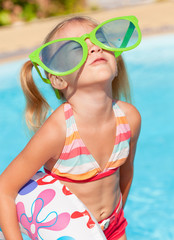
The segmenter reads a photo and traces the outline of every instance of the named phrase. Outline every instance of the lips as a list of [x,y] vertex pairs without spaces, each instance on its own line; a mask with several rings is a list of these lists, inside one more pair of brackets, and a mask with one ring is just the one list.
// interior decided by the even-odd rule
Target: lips
[[104,58],[102,57],[98,57],[100,58],[96,58],[94,61],[93,60],[91,64],[98,64],[107,62],[108,61]]

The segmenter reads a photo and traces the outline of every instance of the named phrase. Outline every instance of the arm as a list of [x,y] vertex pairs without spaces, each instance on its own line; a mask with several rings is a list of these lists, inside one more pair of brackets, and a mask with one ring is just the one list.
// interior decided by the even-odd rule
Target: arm
[[123,110],[125,113],[129,123],[131,130],[130,149],[129,155],[125,163],[120,168],[120,187],[123,199],[123,208],[125,204],[128,196],[128,194],[132,183],[133,177],[133,165],[136,149],[136,147],[140,131],[141,125],[141,117],[139,113],[136,108],[131,105],[132,104],[125,103],[121,103],[120,106]]
[[55,110],[58,112],[52,114],[52,115],[38,131],[23,150],[11,163],[4,172],[0,176],[0,225],[4,234],[6,240],[14,240],[12,239],[20,240],[22,239],[17,218],[15,202],[15,199],[19,190],[49,159],[57,159],[61,152],[64,143],[65,137],[64,119],[64,115],[59,111]]

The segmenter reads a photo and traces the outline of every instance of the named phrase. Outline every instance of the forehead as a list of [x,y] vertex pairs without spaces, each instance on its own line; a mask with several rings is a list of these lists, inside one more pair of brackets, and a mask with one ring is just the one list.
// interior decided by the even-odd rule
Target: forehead
[[67,23],[58,30],[54,36],[54,39],[63,38],[75,37],[79,37],[83,35],[84,34],[89,33],[98,25],[94,25],[94,23],[86,21],[79,21],[75,20],[71,22],[69,22]]

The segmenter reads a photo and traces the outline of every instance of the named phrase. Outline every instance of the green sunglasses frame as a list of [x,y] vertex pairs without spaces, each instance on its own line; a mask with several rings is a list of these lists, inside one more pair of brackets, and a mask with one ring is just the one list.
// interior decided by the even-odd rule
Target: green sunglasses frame
[[[123,52],[126,51],[133,49],[137,46],[138,46],[141,41],[141,33],[140,29],[138,25],[138,19],[134,16],[122,16],[124,17],[119,17],[110,19],[100,24],[95,28],[88,34],[85,34],[80,37],[64,38],[58,39],[48,42],[41,46],[29,55],[29,57],[37,71],[42,80],[46,83],[51,84],[50,80],[43,77],[38,67],[38,65],[44,69],[47,72],[57,76],[64,76],[72,73],[79,69],[84,63],[86,61],[88,54],[88,47],[86,42],[85,41],[88,37],[93,44],[98,46],[105,50],[114,52],[116,58],[117,57]],[[51,44],[62,41],[71,41],[75,41],[81,44],[83,51],[83,56],[79,64],[72,69],[65,72],[57,72],[50,69],[42,62],[39,55],[42,49]],[[98,29],[100,28],[104,25],[115,20],[126,20],[130,21],[130,23],[121,45],[119,49],[115,48],[105,45],[99,41],[97,39],[95,35]],[[127,44],[132,35],[135,28],[136,28],[138,34],[138,38],[137,42],[133,45],[129,47],[126,47]],[[60,96],[58,90],[55,91],[57,97],[60,99]]]

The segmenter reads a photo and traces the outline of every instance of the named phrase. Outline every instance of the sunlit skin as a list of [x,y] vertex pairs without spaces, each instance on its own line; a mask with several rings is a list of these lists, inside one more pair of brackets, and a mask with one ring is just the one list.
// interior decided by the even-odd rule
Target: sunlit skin
[[[116,127],[114,114],[112,108],[112,93],[111,84],[113,79],[117,73],[117,69],[116,60],[113,53],[103,50],[97,46],[92,44],[89,39],[86,39],[89,51],[88,57],[84,65],[77,71],[73,74],[61,77],[61,81],[65,81],[65,88],[63,92],[66,98],[71,104],[80,135],[90,152],[99,164],[102,170],[103,170],[107,163],[112,152],[114,144]],[[101,180],[95,182],[82,184],[63,182],[73,192],[87,205],[98,221],[103,219],[112,213],[119,199],[120,192],[118,183],[119,175],[118,171],[116,174]],[[74,37],[78,37],[86,33],[90,33],[93,27],[85,23],[74,22],[68,24],[60,31],[56,34],[55,38]],[[49,169],[51,169],[54,161],[50,163],[46,163],[49,164]],[[106,205],[108,201],[112,202],[111,207]],[[99,58],[103,58],[104,60],[93,62]],[[100,141],[105,138],[108,144],[104,141]],[[59,83],[59,78],[57,78],[57,86]],[[54,82],[55,80],[55,76],[53,76]],[[112,182],[116,182],[113,186]],[[106,188],[102,186],[106,184]]]
[[[71,104],[80,135],[88,149],[103,171],[108,161],[113,150],[115,138],[116,126],[115,118],[112,107],[112,91],[111,84],[113,79],[117,74],[117,67],[116,60],[113,53],[104,50],[92,44],[89,39],[86,39],[88,47],[88,57],[84,65],[77,71],[70,75],[60,77],[49,75],[53,87],[61,90],[69,103]],[[10,219],[9,226],[11,226],[6,233],[7,236],[12,236],[12,232],[16,236],[16,240],[22,239],[17,220],[14,200],[20,188],[44,165],[51,170],[61,153],[64,145],[66,134],[66,126],[63,109],[63,106],[59,106],[47,120],[30,141],[21,153],[17,156],[0,177],[1,198],[0,211],[3,209]],[[130,152],[126,162],[120,168],[120,170],[109,176],[96,181],[84,183],[75,183],[63,182],[89,209],[98,221],[106,218],[111,215],[118,203],[121,191],[123,198],[123,207],[126,201],[133,177],[133,161],[135,153],[136,145],[140,129],[141,118],[136,108],[130,104],[120,101],[116,102],[125,113],[131,128]],[[53,37],[57,38],[72,37],[77,37],[89,32],[94,28],[87,22],[80,23],[75,21],[66,25]],[[126,234],[119,239],[126,240]],[[8,202],[8,208],[3,206]],[[100,57],[100,60],[93,62]]]
[[[66,81],[67,85],[63,92],[66,97],[71,104],[72,105],[78,129],[83,140],[90,152],[103,170],[112,152],[115,138],[115,117],[112,108],[112,91],[111,84],[113,79],[117,74],[117,64],[113,52],[105,51],[99,47],[92,44],[89,39],[86,39],[89,51],[87,60],[81,69],[70,75],[61,78]],[[73,192],[85,203],[96,218],[99,221],[109,216],[113,211],[119,200],[120,193],[119,176],[119,170],[116,173],[108,177],[102,179],[98,181],[80,184],[63,182]],[[85,23],[73,22],[73,28],[71,23],[65,26],[54,38],[74,37],[78,37],[91,31],[94,28]],[[133,169],[132,165],[135,151],[136,141],[132,141],[130,155],[127,160],[127,162],[121,170],[121,175],[125,175],[125,171],[129,171],[125,194],[123,197],[123,204],[125,203],[132,179]],[[131,105],[118,101],[118,105],[126,112],[131,108],[131,112],[137,116],[137,120],[133,122],[133,117],[128,115],[130,122],[133,126],[132,135],[135,130],[135,135],[139,135],[139,126],[140,116],[136,109]],[[107,59],[96,62],[92,62],[98,58],[102,58]],[[124,178],[120,184],[125,187]],[[137,137],[133,136],[132,139]]]
[[[96,87],[105,87],[105,90],[110,98],[112,98],[111,84],[113,79],[117,73],[117,66],[115,57],[113,52],[105,51],[99,47],[91,43],[89,39],[85,39],[88,46],[88,50],[89,50],[87,59],[84,65],[78,70],[71,74],[60,78],[64,79],[68,84],[68,92],[65,92],[68,102],[71,95],[76,96],[79,89],[81,94],[86,94],[85,91],[89,94],[88,89],[91,95],[91,89],[96,95]],[[86,33],[90,33],[94,28],[96,26],[89,25],[84,22],[80,23],[74,21],[73,23],[69,23],[64,26],[56,35],[55,33],[54,39],[61,38],[75,37],[79,37]],[[102,60],[94,61],[101,58]],[[106,84],[98,84],[101,82]],[[108,89],[108,83],[110,84]]]

